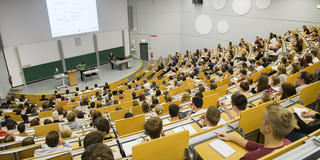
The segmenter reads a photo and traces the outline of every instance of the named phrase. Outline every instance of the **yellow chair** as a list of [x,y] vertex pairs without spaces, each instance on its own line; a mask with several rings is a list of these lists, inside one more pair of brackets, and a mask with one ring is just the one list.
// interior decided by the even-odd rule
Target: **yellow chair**
[[164,85],[160,85],[159,89],[162,91],[164,91],[166,86]]
[[157,98],[159,98],[159,102],[160,104],[165,102],[165,98],[164,97],[166,96],[162,95]]
[[[32,145],[21,147],[20,146],[15,148],[7,149],[3,151],[0,151],[0,159],[3,160],[7,160],[24,159],[29,158],[34,156],[34,152],[37,148],[38,149],[42,148],[40,144],[35,144],[33,145]],[[21,145],[20,142],[19,144]]]
[[317,130],[313,132],[308,135],[309,138],[315,136],[319,136],[320,134],[320,129]]
[[11,115],[11,119],[14,121],[18,122],[22,121],[21,115]]
[[288,145],[274,151],[269,154],[266,155],[258,159],[261,160],[270,160],[274,159],[279,156],[299,146],[303,144],[308,138],[307,136],[305,137],[304,137]]
[[72,111],[72,107],[73,108],[75,107],[71,105],[70,106],[68,105],[64,107],[62,107],[68,111]]
[[248,108],[244,111],[241,112],[239,121],[239,125],[238,130],[243,130],[244,134],[247,134],[252,132],[260,128],[261,122],[264,115],[266,111],[266,107],[270,104],[274,103],[273,101],[269,101],[253,108]]
[[127,102],[125,102],[119,105],[122,106],[124,108],[129,108],[133,107],[133,101],[135,100],[131,100]]
[[70,97],[70,101],[71,99],[75,99],[76,102],[80,101],[80,97],[78,96],[74,97]]
[[123,119],[125,114],[129,112],[130,112],[130,108],[125,108],[127,109],[124,109],[116,111],[110,112],[110,117],[113,122],[117,121],[115,120]]
[[141,115],[139,115],[125,119],[123,119],[115,121],[116,129],[119,135],[120,136],[121,136],[135,132],[144,130],[144,128],[143,126],[145,122],[145,115],[143,114]]
[[[132,155],[133,159],[138,160],[142,160],[146,159],[151,160],[167,160],[165,159],[181,160],[185,159],[185,148],[188,148],[189,144],[189,132],[187,131],[183,131],[178,133],[169,135],[164,137],[160,138],[144,143],[139,144],[132,147]],[[177,143],[177,140],[179,140],[179,143]]]
[[40,118],[43,118],[52,117],[52,115],[53,111],[47,111],[43,112],[40,112],[38,113]]
[[186,88],[186,89],[190,89],[190,90],[194,89],[195,85],[194,87],[195,83],[196,82],[189,82],[191,83],[187,83]]
[[227,93],[228,85],[224,85],[215,89],[215,93],[218,93],[220,95],[218,96],[223,96]]
[[135,116],[141,114],[143,114],[142,107],[141,105],[137,106],[131,108],[131,113]]
[[95,110],[100,112],[102,115],[106,114],[106,108],[105,107],[101,107],[99,108],[95,108]]
[[185,86],[181,86],[177,88],[176,89],[176,93],[179,94],[183,93],[185,90]]
[[106,109],[108,113],[113,112],[111,111],[115,111],[116,107],[121,105],[119,104],[115,104],[113,105],[107,106]]
[[62,106],[62,107],[67,105],[68,101],[59,101],[58,100],[57,105]]
[[303,87],[301,91],[300,100],[299,98],[299,103],[304,102],[302,103],[306,106],[309,105],[317,100],[318,96],[319,91],[320,93],[319,87],[320,89],[320,81],[319,81],[317,82],[316,82],[307,86]]
[[13,112],[6,112],[2,114],[4,115],[2,116],[11,115],[15,115],[17,113]]
[[222,85],[228,85],[226,86],[230,85],[231,77],[227,77],[229,78],[222,79],[221,84]]
[[163,113],[165,114],[169,114],[169,105],[171,104],[175,104],[179,106],[180,108],[180,100],[176,100],[176,101],[171,102],[163,104],[162,103],[163,109]]
[[215,90],[210,90],[202,93],[204,97],[211,95],[215,93]]
[[206,109],[211,106],[213,106],[217,107],[217,104],[219,99],[219,95],[220,94],[216,93],[208,96],[203,97],[203,104],[202,108],[205,109]]
[[140,96],[138,95],[142,93],[143,95],[144,91],[141,89],[134,91],[136,92],[136,96]]
[[65,151],[58,152],[45,155],[36,157],[34,157],[26,159],[27,160],[39,159],[54,160],[72,160],[72,156],[70,151],[69,150],[65,150]]
[[49,132],[53,130],[58,131],[59,131],[59,124],[57,123],[53,123],[51,124],[43,125],[35,126],[34,129],[35,133],[40,137],[41,136],[46,136]]

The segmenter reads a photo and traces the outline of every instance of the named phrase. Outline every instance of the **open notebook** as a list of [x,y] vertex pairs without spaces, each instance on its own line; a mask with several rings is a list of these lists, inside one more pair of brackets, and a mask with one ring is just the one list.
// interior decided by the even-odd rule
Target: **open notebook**
[[189,136],[190,135],[197,133],[197,131],[189,124],[187,125],[186,125],[179,127],[173,129],[173,132],[176,133],[186,130],[190,131],[189,132]]
[[301,108],[293,107],[293,110],[297,113],[301,120],[313,121],[313,119],[311,118],[305,118],[301,116],[301,112],[305,111],[308,112],[308,110],[306,109]]
[[225,158],[226,158],[231,155],[236,151],[232,148],[222,140],[218,139],[214,140],[213,142],[209,143],[210,148],[211,147],[221,155]]

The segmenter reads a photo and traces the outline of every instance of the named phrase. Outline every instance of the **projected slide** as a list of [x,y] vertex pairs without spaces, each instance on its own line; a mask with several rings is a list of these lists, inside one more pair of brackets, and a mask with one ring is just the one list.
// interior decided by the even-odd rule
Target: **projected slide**
[[52,36],[52,37],[56,37],[70,35],[83,33],[97,31],[99,30],[97,13],[96,0],[46,0]]

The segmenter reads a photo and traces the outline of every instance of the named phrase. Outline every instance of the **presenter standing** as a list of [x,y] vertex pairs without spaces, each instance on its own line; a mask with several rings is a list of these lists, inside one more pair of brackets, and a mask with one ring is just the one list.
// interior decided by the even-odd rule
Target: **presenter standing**
[[114,65],[111,61],[111,60],[115,60],[115,57],[112,53],[111,51],[108,58],[110,61],[112,69],[114,69]]
[[82,82],[84,77],[83,73],[85,69],[86,65],[84,62],[82,62],[75,67],[80,71],[81,76],[81,80]]

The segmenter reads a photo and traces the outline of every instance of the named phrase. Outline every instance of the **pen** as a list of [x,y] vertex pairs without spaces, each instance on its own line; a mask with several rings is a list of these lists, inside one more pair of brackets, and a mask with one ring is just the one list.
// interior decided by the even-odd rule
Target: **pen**
[[309,111],[304,114],[308,114],[312,109],[309,110]]
[[218,133],[216,132],[212,132],[214,133],[218,135]]

